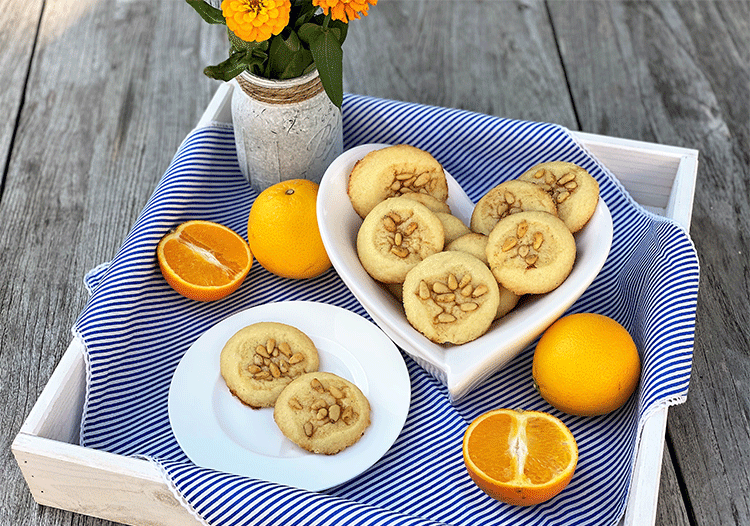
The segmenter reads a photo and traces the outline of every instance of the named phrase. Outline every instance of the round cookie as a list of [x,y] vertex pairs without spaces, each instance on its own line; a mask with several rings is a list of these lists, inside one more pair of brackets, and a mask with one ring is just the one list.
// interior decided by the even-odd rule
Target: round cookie
[[312,340],[303,332],[292,326],[275,322],[259,322],[241,329],[227,341],[220,355],[220,371],[231,393],[252,408],[272,407],[282,390],[296,378],[307,372],[317,371],[319,364],[318,352]]
[[360,217],[365,218],[376,205],[387,198],[399,196],[406,193],[421,193],[430,195],[441,201],[446,202],[448,195],[447,180],[442,166],[430,153],[409,145],[402,144],[387,147],[370,152],[355,164],[349,176],[347,192],[353,207]]
[[480,233],[472,232],[459,237],[448,244],[445,248],[446,251],[457,251],[466,252],[476,257],[488,265],[486,250],[488,236]]
[[[488,265],[486,250],[488,240],[488,236],[473,232],[460,237],[449,244],[446,248],[447,251],[457,251],[466,252],[476,257]],[[495,319],[498,319],[512,310],[518,303],[520,299],[519,295],[512,292],[499,284],[500,299]]]
[[489,235],[486,251],[490,269],[499,283],[513,292],[520,295],[529,293],[536,294],[548,292],[560,285],[570,273],[576,256],[576,244],[572,234],[562,220],[544,212],[528,211],[507,216],[498,223]]
[[332,373],[324,372],[315,372],[303,375],[291,382],[278,398],[274,408],[274,419],[281,432],[293,442],[309,452],[324,454],[335,454],[357,442],[370,424],[370,405],[366,397],[355,384]]
[[425,206],[415,201],[401,198],[391,198],[380,203],[367,215],[358,232],[356,244],[358,256],[364,268],[372,278],[385,283],[402,283],[409,270],[428,256],[442,250],[444,246],[444,231],[442,223],[438,217]]
[[495,319],[501,318],[514,309],[520,300],[521,296],[511,291],[502,285],[498,284],[500,296],[500,299]]
[[431,195],[423,193],[408,192],[400,196],[405,198],[414,200],[423,204],[429,209],[434,212],[451,213],[450,206],[444,201],[442,201]]
[[598,203],[599,195],[599,184],[586,170],[579,166],[568,162],[555,161],[538,164],[522,174],[519,179],[537,184],[552,196],[557,206],[559,216],[573,233],[582,229],[593,215]]
[[443,224],[445,237],[445,244],[447,244],[462,236],[471,232],[469,228],[457,217],[448,213],[436,212],[436,216],[440,219]]
[[557,216],[557,207],[552,197],[538,185],[530,182],[518,180],[511,180],[500,184],[489,191],[477,202],[473,211],[470,223],[471,230],[488,236],[499,220],[509,215],[523,211],[533,210],[546,212]]
[[486,332],[495,318],[499,303],[499,290],[497,282],[488,268],[482,261],[467,253],[455,251],[447,251],[432,255],[416,266],[407,274],[403,287],[403,302],[407,319],[412,326],[433,342],[459,344],[474,340]]

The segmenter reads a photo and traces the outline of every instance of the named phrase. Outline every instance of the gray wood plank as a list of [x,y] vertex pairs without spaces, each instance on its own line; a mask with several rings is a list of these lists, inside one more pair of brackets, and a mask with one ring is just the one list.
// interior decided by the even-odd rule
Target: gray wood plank
[[[183,139],[195,124],[219,84],[202,76],[202,68],[226,54],[223,29],[205,24],[185,2],[156,2],[145,0],[113,3],[96,0],[47,0],[41,27],[0,208],[2,280],[0,287],[0,314],[4,322],[0,335],[0,397],[1,461],[0,524],[107,524],[101,521],[35,505],[9,449],[11,442],[71,339],[70,329],[87,297],[81,280],[88,269],[112,258]],[[17,49],[18,61],[29,60]],[[3,51],[3,74],[8,69]]]
[[680,485],[680,478],[675,471],[675,466],[670,454],[669,448],[666,442],[664,447],[660,478],[659,497],[654,524],[660,526],[686,526],[690,525],[689,513],[685,507],[682,498],[682,493]]
[[0,0],[0,48],[2,52],[0,56],[0,176],[1,178],[9,160],[10,148],[24,91],[27,72],[34,46],[37,29],[43,7],[43,0],[36,0],[22,3],[11,0]]
[[469,110],[508,118],[552,122],[575,129],[576,122],[544,2],[538,0],[481,2],[460,0],[386,0],[369,10],[369,16],[351,23],[344,49],[345,57],[344,77],[346,91],[365,95]]
[[[748,407],[750,403],[750,359],[748,355],[750,299],[748,283],[750,240],[747,235],[750,225],[750,116],[747,102],[750,98],[750,6],[749,2],[647,1],[638,2],[549,2],[573,98],[584,130],[699,149],[701,153],[691,231],[702,265],[692,380],[687,403],[670,410],[668,428],[674,444],[676,466],[688,491],[688,505],[697,525],[750,523],[750,461],[746,453],[748,442]],[[673,500],[664,484],[660,493],[660,507]]]

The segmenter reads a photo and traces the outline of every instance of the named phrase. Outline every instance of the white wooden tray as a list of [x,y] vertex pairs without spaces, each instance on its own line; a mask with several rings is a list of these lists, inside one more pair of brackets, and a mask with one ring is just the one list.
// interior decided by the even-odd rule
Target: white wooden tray
[[[131,525],[152,524],[181,526],[200,523],[175,496],[157,466],[146,460],[121,456],[79,446],[80,425],[86,388],[86,368],[83,345],[73,339],[12,444],[12,450],[35,501],[40,504]],[[689,231],[699,152],[695,150],[574,132],[581,142],[607,167],[615,174],[636,201],[652,212],[673,219]],[[627,509],[621,524],[641,526],[654,525],[667,417],[667,408],[653,414],[646,422],[642,432]],[[232,82],[220,86],[197,126],[213,122],[231,122],[230,103],[233,86]]]

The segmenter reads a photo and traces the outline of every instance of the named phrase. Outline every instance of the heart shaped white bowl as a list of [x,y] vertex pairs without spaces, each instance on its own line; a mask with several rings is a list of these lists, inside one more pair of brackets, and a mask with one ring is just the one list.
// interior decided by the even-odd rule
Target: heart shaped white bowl
[[[459,346],[433,343],[408,323],[400,301],[369,276],[360,263],[356,249],[356,236],[362,221],[352,207],[347,192],[349,174],[355,163],[371,151],[388,146],[384,144],[364,144],[345,151],[327,169],[321,181],[317,201],[317,214],[322,240],[334,268],[377,325],[402,349],[446,386],[452,400],[458,400],[517,355],[573,304],[593,281],[606,261],[611,246],[613,230],[611,214],[601,198],[590,222],[575,235],[577,248],[576,262],[568,278],[555,290],[543,295],[524,297],[513,311],[495,322],[485,334],[477,339]],[[449,191],[448,203],[453,213],[468,225],[474,205],[452,176],[446,172]]]

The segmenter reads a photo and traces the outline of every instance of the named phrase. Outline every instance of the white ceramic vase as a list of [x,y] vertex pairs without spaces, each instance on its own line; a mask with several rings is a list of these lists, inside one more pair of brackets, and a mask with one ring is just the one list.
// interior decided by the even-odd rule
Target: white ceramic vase
[[259,192],[283,180],[303,178],[319,183],[327,167],[343,150],[342,119],[341,110],[332,103],[323,89],[317,70],[298,78],[286,80],[270,80],[245,72],[236,77],[237,84],[233,92],[231,105],[238,160],[243,174],[254,189]]

